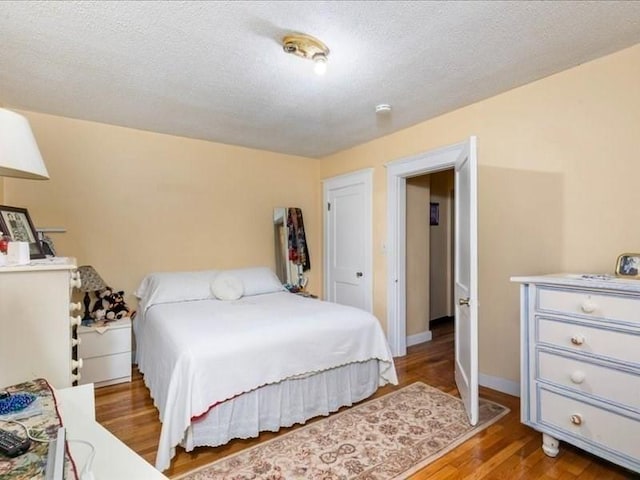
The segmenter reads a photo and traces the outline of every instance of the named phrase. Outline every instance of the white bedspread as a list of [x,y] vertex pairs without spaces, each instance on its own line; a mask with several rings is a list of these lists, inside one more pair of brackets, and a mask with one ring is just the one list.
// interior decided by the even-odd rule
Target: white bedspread
[[285,292],[242,297],[235,301],[206,300],[146,305],[136,322],[137,362],[160,414],[162,429],[155,467],[162,471],[166,469],[192,418],[206,412],[211,406],[245,392],[298,375],[309,374],[349,363],[375,359],[381,360],[385,368],[381,368],[380,385],[397,382],[393,360],[384,334],[377,319],[367,312],[354,308],[302,297]]

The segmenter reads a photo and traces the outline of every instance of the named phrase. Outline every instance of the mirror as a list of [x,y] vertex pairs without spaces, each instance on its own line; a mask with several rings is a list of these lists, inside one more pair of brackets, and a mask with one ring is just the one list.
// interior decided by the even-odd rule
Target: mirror
[[307,282],[304,272],[310,270],[310,261],[301,209],[289,207],[275,207],[273,215],[276,274],[283,284],[296,289],[304,289]]

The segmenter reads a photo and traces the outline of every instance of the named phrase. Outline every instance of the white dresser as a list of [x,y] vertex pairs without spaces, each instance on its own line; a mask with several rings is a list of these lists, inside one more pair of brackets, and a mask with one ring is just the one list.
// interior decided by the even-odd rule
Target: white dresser
[[640,472],[640,281],[588,275],[547,275],[549,276],[515,277],[511,280],[521,284],[521,422],[543,433],[543,451],[551,457],[558,455],[559,440],[565,441],[633,471]]
[[81,286],[74,259],[55,258],[33,262],[32,265],[0,267],[0,388],[41,377],[46,379],[56,388],[70,387],[77,378],[77,372],[80,365],[73,359],[73,327],[80,324],[81,318],[77,312],[81,307],[80,303],[71,304],[71,288]]

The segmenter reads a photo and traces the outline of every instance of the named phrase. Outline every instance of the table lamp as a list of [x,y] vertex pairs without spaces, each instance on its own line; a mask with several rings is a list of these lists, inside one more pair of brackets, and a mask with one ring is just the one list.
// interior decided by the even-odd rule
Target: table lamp
[[82,320],[83,324],[90,323],[92,320],[90,313],[90,293],[101,290],[107,287],[107,285],[94,268],[89,265],[84,265],[77,268],[81,281],[80,291],[84,292],[84,297],[83,301],[85,309],[83,318]]
[[49,175],[37,145],[28,121],[25,117],[12,111],[0,108],[0,176],[40,180],[49,179]]

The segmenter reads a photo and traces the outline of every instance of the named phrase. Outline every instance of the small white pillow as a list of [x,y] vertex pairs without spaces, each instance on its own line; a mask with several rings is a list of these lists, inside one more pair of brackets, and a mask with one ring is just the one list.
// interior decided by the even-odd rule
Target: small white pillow
[[211,284],[211,291],[216,298],[220,300],[237,300],[243,296],[244,288],[242,281],[237,277],[227,273],[220,273]]

